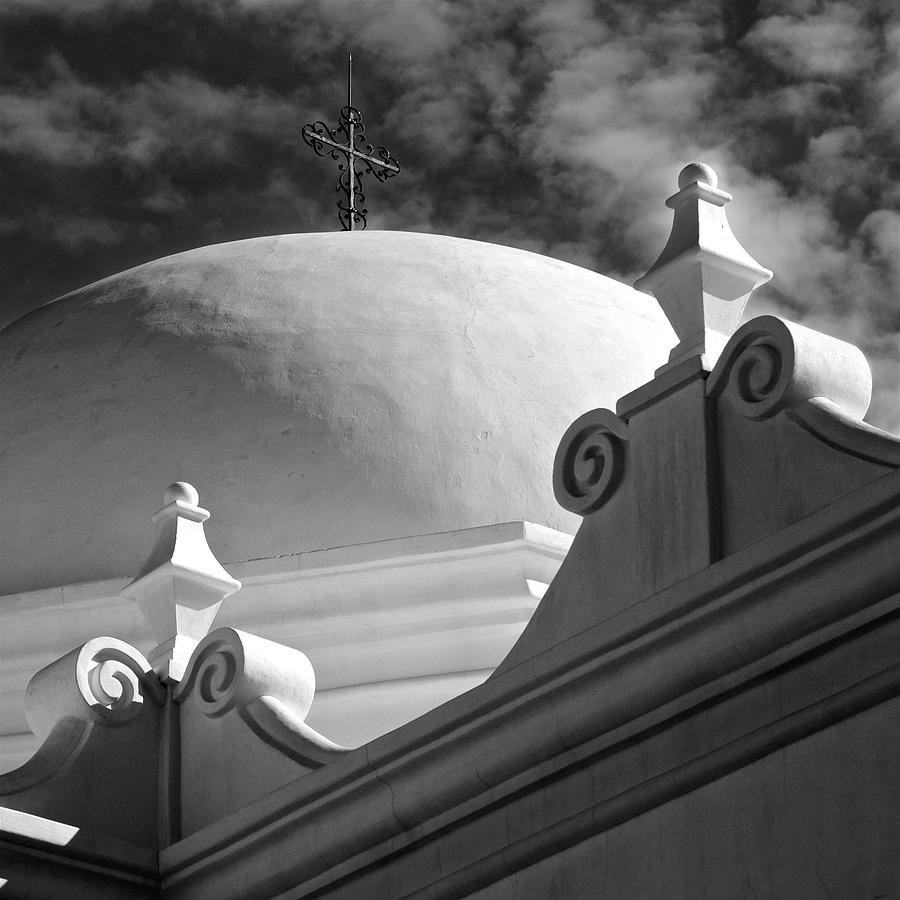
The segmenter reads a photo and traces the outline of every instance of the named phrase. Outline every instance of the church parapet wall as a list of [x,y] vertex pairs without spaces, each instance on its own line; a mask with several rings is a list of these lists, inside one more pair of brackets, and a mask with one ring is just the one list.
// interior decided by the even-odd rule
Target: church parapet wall
[[[817,803],[838,802],[810,791],[800,772],[816,771],[855,803],[810,831],[810,839],[843,842],[853,850],[835,855],[835,885],[860,885],[860,867],[872,864],[872,884],[885,879],[898,824],[889,817],[894,752],[900,673],[896,660],[898,564],[890,555],[900,536],[899,478],[895,473],[810,516],[803,526],[767,538],[625,610],[490,678],[485,684],[204,830],[160,853],[172,897],[191,897],[202,885],[213,895],[240,897],[233,886],[248,865],[267,865],[266,891],[296,889],[299,896],[340,888],[356,897],[388,895],[399,885],[428,897],[464,897],[541,862],[552,869],[560,848],[613,837],[630,821],[658,822],[646,840],[663,844],[675,839],[660,811],[696,801],[697,792],[728,792],[728,778],[751,779],[750,793],[718,818],[704,811],[679,838],[685,858],[698,858],[704,845],[721,847],[721,857],[707,873],[726,887],[736,859],[724,836],[739,823],[758,845],[771,825],[757,805],[768,802],[779,807],[778,829],[807,829]],[[782,866],[760,855],[776,887],[814,878],[814,855],[800,854]],[[624,897],[638,875],[623,864],[614,884]],[[754,774],[761,761],[784,754],[773,773]],[[791,788],[772,781],[784,767],[797,775]],[[851,825],[867,809],[874,826],[861,832]],[[453,860],[443,868],[434,861],[439,853]],[[857,851],[864,864],[846,862]]]
[[[507,670],[598,623],[606,621],[686,577],[709,570],[762,538],[799,525],[807,516],[900,468],[900,439],[861,422],[871,400],[872,380],[868,363],[858,347],[772,315],[751,319],[730,335],[722,323],[735,325],[753,287],[768,273],[742,252],[723,218],[707,223],[699,213],[686,220],[686,204],[725,203],[731,195],[691,188],[684,177],[716,178],[709,168],[694,163],[681,172],[672,237],[650,277],[636,283],[659,296],[682,341],[651,382],[619,399],[616,410],[590,410],[577,419],[562,437],[554,463],[554,489],[559,504],[585,518],[566,561],[525,632],[497,671]],[[744,266],[744,289],[721,284],[716,274],[727,255],[731,268]],[[705,342],[685,356],[689,329],[706,333]]]
[[210,633],[198,644],[187,667],[184,680],[173,689],[173,701],[178,705],[180,764],[177,774],[180,783],[179,830],[181,835],[189,835],[350,751],[324,737],[304,722],[315,694],[315,677],[311,663],[302,652],[226,626]]

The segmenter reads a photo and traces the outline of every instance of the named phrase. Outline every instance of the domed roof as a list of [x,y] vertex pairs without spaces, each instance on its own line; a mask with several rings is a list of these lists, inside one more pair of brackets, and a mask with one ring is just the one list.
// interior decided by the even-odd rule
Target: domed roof
[[212,550],[225,562],[522,519],[573,532],[579,521],[556,505],[551,482],[552,459],[561,434],[576,416],[595,406],[613,406],[617,398],[650,378],[676,340],[654,300],[597,273],[528,252],[462,239],[391,231],[281,235],[206,247],[155,261],[102,280],[45,305],[0,331],[0,495],[2,499],[0,594],[135,573],[153,542],[147,517],[160,506],[164,486],[180,478],[192,482],[214,515],[207,529]]

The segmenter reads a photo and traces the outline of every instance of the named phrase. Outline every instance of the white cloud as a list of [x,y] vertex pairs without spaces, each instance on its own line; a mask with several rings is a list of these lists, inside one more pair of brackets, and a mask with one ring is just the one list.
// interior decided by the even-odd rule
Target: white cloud
[[821,13],[801,15],[774,15],[759,21],[746,39],[747,43],[766,56],[771,64],[797,77],[831,79],[844,77],[867,69],[870,64],[873,38],[869,31],[863,27],[859,9],[851,4],[833,2],[826,5]]

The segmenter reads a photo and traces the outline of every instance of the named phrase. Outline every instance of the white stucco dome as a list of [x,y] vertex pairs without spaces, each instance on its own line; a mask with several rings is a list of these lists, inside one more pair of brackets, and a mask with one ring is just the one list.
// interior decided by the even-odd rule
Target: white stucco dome
[[614,406],[617,398],[650,378],[676,340],[654,300],[599,274],[531,253],[458,238],[387,232],[280,235],[206,247],[158,260],[103,280],[47,304],[0,331],[0,516],[0,594],[130,574],[138,569],[151,543],[150,514],[160,506],[164,487],[179,478],[195,484],[213,516],[207,529],[212,549],[225,562],[522,519],[572,531],[578,522],[554,503],[551,464],[559,438],[575,416],[595,406]]

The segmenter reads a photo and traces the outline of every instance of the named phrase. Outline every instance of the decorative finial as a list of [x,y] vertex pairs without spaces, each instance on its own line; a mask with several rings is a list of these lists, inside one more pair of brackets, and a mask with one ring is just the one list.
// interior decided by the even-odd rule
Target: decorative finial
[[239,589],[242,584],[230,576],[218,562],[207,544],[203,524],[209,517],[209,512],[199,507],[199,493],[188,482],[175,482],[164,493],[164,506],[152,517],[157,529],[156,543],[139,575],[122,592],[137,601],[158,642],[147,658],[162,679],[179,681],[194,649],[208,631],[223,599]]
[[677,182],[680,191],[697,182],[702,182],[714,188],[718,186],[718,177],[713,168],[707,164],[694,162],[689,164],[682,169],[678,176]]
[[384,181],[400,173],[399,164],[383,146],[375,147],[365,140],[365,129],[360,111],[352,106],[352,54],[348,53],[348,76],[347,105],[340,110],[339,127],[332,129],[320,121],[302,126],[301,134],[305,143],[312,147],[319,156],[327,156],[339,162],[339,181],[336,191],[343,192],[346,198],[338,201],[339,217],[343,230],[352,231],[359,227],[365,229],[368,210],[364,207],[365,197],[362,191],[361,178],[363,174],[373,174],[378,181]]
[[199,494],[193,486],[186,482],[175,482],[168,487],[165,492],[163,501],[165,506],[175,502],[180,501],[191,506],[198,506],[199,502]]
[[725,216],[724,206],[733,199],[731,194],[717,188],[718,178],[712,167],[703,163],[691,163],[682,169],[678,177],[679,191],[667,199],[666,205],[674,210],[674,221],[668,242],[657,260],[647,273],[635,282],[635,288],[656,296],[681,342],[670,353],[669,365],[694,356],[701,356],[703,367],[710,370],[728,339],[736,329],[751,291],[772,278],[772,272],[759,264],[744,250],[733,234]]

